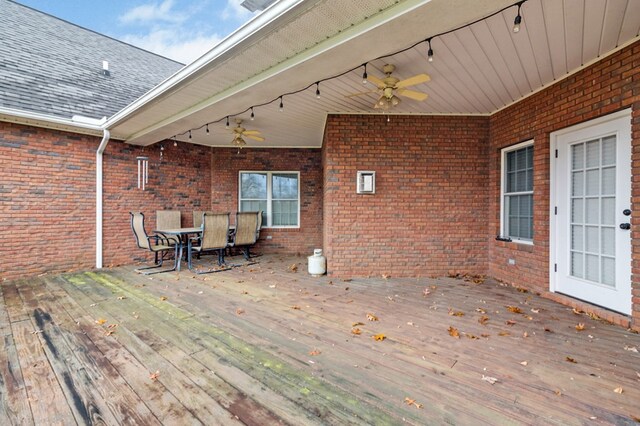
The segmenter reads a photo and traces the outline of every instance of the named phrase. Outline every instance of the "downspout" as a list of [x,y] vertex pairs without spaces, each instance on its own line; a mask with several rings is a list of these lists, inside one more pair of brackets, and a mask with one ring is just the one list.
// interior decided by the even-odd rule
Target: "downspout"
[[97,150],[96,155],[96,268],[100,270],[103,266],[103,185],[103,154],[109,141],[110,133],[108,129],[103,129],[103,137]]

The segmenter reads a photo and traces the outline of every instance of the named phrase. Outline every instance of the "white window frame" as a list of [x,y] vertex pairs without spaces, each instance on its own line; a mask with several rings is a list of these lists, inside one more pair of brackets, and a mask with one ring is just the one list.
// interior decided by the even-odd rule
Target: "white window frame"
[[[241,195],[241,177],[243,173],[267,174],[267,199],[266,222],[262,224],[262,228],[287,229],[299,229],[301,220],[300,211],[301,205],[300,190],[301,188],[300,171],[276,171],[254,170],[240,170],[238,176],[238,211],[241,212],[241,204],[242,200]],[[293,174],[297,175],[298,184],[297,187],[297,204],[298,208],[297,215],[297,225],[280,225],[276,226],[272,225],[272,176],[274,175],[287,174]]]
[[[506,170],[507,164],[506,159],[508,153],[522,149],[530,146],[534,146],[534,140],[532,139],[501,149],[501,163],[500,186],[500,237],[509,238],[516,243],[529,245],[533,245],[533,240],[514,237],[508,235],[507,225],[505,215],[505,202],[506,180]],[[534,187],[532,190],[528,191],[513,193],[509,193],[509,195],[524,195],[529,194],[534,195]],[[533,213],[535,217],[535,204],[534,207]],[[533,172],[535,172],[535,164],[534,166]],[[533,217],[532,219],[532,228],[533,226]],[[533,182],[534,186],[535,188],[535,182]]]

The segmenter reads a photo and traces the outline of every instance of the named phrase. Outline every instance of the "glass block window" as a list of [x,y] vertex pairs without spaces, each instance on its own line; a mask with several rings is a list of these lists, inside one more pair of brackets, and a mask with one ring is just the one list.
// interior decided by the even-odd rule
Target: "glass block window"
[[502,204],[501,235],[520,242],[533,242],[533,159],[534,149],[533,142],[530,141],[502,150]]
[[261,210],[263,214],[263,227],[299,227],[299,172],[266,172],[260,171],[258,172],[240,172],[239,197],[239,211],[256,211]]

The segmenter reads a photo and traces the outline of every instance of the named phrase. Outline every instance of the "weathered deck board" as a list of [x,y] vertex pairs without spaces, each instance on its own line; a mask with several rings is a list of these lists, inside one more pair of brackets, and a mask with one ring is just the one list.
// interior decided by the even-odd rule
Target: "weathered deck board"
[[[489,281],[476,284],[453,278],[423,279],[375,278],[347,280],[308,277],[301,259],[264,255],[257,264],[210,275],[196,276],[187,271],[149,276],[137,275],[127,268],[40,278],[31,283],[17,281],[2,288],[6,315],[3,323],[0,305],[0,329],[15,342],[15,356],[24,367],[30,356],[17,350],[25,347],[23,327],[31,321],[47,333],[28,335],[44,346],[39,350],[53,377],[71,374],[85,408],[93,400],[107,423],[123,423],[127,410],[144,413],[131,424],[175,423],[314,424],[514,424],[634,424],[640,413],[640,354],[629,349],[640,348],[640,335],[578,314],[553,302]],[[57,388],[76,420],[83,418],[63,380]],[[28,420],[32,407],[15,407],[12,413]],[[354,322],[363,322],[361,336],[350,334]],[[47,345],[48,338],[60,357],[71,361],[65,366]],[[460,330],[459,340],[448,335],[450,325]],[[118,324],[113,335],[105,336],[107,324]],[[35,379],[26,376],[21,398]],[[494,386],[481,379],[483,375],[499,378]],[[423,408],[405,404],[405,397],[414,398]],[[371,338],[377,332],[388,337],[379,343]],[[379,321],[366,321],[366,313],[377,314]],[[22,370],[0,370],[3,378]],[[506,306],[518,306],[523,313],[510,313]],[[490,318],[484,326],[477,321],[483,313]],[[113,394],[121,385],[125,391],[116,399]],[[156,381],[150,380],[149,373],[161,371]],[[33,415],[35,422],[41,424],[42,411]],[[48,313],[52,321],[35,321]],[[575,330],[577,323],[585,323],[585,331]],[[94,323],[99,317],[108,321],[103,326]],[[9,387],[0,382],[0,395]],[[295,261],[299,271],[289,270]]]
[[13,336],[9,335],[5,335],[0,338],[0,390],[0,424],[7,425],[29,425],[33,424],[33,417],[30,409],[25,386],[19,364],[18,354],[13,340]]

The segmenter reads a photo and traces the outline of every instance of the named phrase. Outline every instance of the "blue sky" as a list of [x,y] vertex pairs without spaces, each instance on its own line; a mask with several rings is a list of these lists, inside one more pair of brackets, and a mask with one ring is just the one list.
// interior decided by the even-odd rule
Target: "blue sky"
[[17,2],[73,23],[184,63],[188,63],[194,60],[216,45],[222,39],[253,17],[252,13],[240,6],[241,0],[16,0]]

